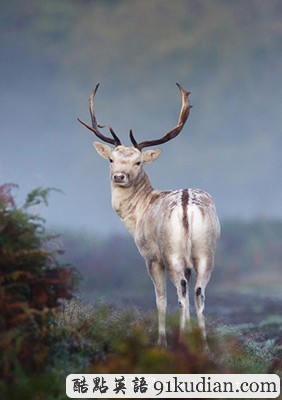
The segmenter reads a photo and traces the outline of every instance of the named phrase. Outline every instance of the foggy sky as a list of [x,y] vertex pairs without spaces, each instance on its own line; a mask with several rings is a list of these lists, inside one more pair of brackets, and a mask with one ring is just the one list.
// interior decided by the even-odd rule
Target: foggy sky
[[[119,40],[119,13],[111,15],[111,20],[116,23],[116,39],[106,38],[107,24],[104,22],[103,50],[109,59],[108,70],[103,73],[102,60],[95,53],[97,47],[93,47],[93,75],[86,75],[85,59],[78,59],[76,69],[68,69],[67,64],[57,65],[42,54],[52,54],[53,49],[33,50],[47,45],[40,37],[27,40],[28,36],[16,31],[12,16],[18,13],[16,1],[10,1],[11,25],[1,40],[0,113],[1,124],[0,141],[0,183],[12,182],[20,185],[16,195],[20,204],[28,192],[36,187],[58,187],[64,192],[51,194],[49,207],[38,210],[47,220],[49,226],[68,228],[89,229],[102,233],[126,230],[111,209],[108,163],[93,150],[92,142],[96,139],[77,122],[77,116],[89,122],[88,97],[95,84],[102,81],[95,101],[98,120],[108,126],[110,122],[124,144],[129,144],[128,129],[133,128],[137,141],[160,136],[176,125],[181,102],[175,83],[179,81],[191,94],[192,109],[188,122],[179,137],[172,142],[162,146],[162,154],[157,162],[145,168],[154,187],[160,189],[175,189],[189,187],[198,187],[211,193],[215,200],[220,218],[282,218],[281,157],[281,79],[278,66],[282,56],[271,48],[259,57],[265,57],[262,68],[269,68],[259,74],[254,70],[254,76],[261,78],[253,83],[254,77],[249,73],[244,77],[244,63],[249,63],[248,52],[242,40],[242,58],[235,69],[231,51],[222,54],[223,68],[213,66],[213,74],[209,80],[210,66],[197,61],[197,68],[190,71],[188,63],[176,57],[167,62],[165,50],[155,63],[149,60],[139,68],[138,37],[145,34],[144,15],[135,16],[135,37],[130,44],[134,49],[131,59],[121,60],[116,54],[127,46],[124,36]],[[79,14],[73,16],[72,46],[59,46],[58,61],[61,54],[72,59],[81,52],[85,42],[78,40],[78,23],[88,16],[90,4],[86,4]],[[273,30],[273,14],[262,13],[261,33],[262,37]],[[178,15],[171,15],[167,41],[173,37]],[[101,20],[101,2],[97,2],[97,22]],[[156,20],[156,29],[163,27],[161,14]],[[198,38],[199,44],[209,39],[204,33]],[[205,82],[214,96],[207,98]],[[95,14],[93,14],[93,39],[95,35]],[[255,92],[250,91],[246,82],[252,82],[249,88],[257,87]],[[221,82],[220,91],[216,91],[216,82]],[[158,36],[154,40],[154,46],[158,45]],[[130,5],[128,11],[130,19],[132,10]],[[240,47],[235,50],[240,55]],[[187,73],[183,67],[187,63]]]

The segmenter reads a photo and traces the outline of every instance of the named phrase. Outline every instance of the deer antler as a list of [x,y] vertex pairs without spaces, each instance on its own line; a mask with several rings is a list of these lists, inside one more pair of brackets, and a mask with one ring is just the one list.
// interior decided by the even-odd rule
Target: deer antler
[[175,138],[181,131],[189,115],[190,110],[192,106],[189,101],[189,96],[190,92],[185,91],[180,84],[176,83],[181,93],[182,101],[182,105],[178,122],[177,126],[170,131],[161,138],[159,139],[142,142],[138,144],[133,135],[132,130],[130,130],[130,138],[133,146],[141,151],[145,147],[153,146],[162,144],[171,140]]
[[94,98],[100,84],[98,83],[92,93],[89,99],[89,107],[91,118],[92,123],[92,127],[89,126],[89,125],[78,118],[78,121],[83,125],[94,133],[97,137],[105,142],[118,146],[121,145],[120,139],[117,136],[113,130],[111,126],[109,128],[110,132],[113,137],[113,139],[109,137],[104,136],[98,129],[99,128],[104,128],[104,126],[97,123],[96,117],[94,111]]

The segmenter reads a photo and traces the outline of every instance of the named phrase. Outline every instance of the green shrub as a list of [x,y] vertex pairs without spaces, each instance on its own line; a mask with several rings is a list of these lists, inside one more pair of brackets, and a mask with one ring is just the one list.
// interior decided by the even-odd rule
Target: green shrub
[[42,202],[46,204],[50,189],[36,189],[28,195],[25,204],[20,209],[16,206],[12,191],[16,185],[7,184],[0,186],[0,375],[9,381],[17,381],[21,375],[35,371],[43,371],[50,354],[49,344],[52,327],[52,319],[55,312],[59,308],[60,299],[70,299],[73,293],[74,275],[74,270],[59,263],[57,259],[57,253],[48,251],[43,247],[50,238],[46,234],[42,219],[30,211],[32,207]]

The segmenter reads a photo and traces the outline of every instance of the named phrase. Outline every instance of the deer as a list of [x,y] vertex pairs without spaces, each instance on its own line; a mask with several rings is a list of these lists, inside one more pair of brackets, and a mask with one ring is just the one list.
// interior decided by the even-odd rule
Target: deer
[[104,143],[98,142],[93,143],[95,149],[101,157],[109,161],[110,165],[111,199],[112,207],[133,237],[138,250],[145,260],[148,272],[154,285],[158,318],[158,345],[167,346],[166,327],[166,310],[167,306],[166,279],[167,273],[176,289],[180,314],[179,342],[184,340],[186,332],[191,329],[191,324],[189,306],[189,285],[192,270],[195,274],[194,301],[198,323],[205,348],[208,349],[204,312],[205,306],[205,290],[214,267],[216,244],[220,234],[220,225],[213,199],[210,194],[200,189],[160,190],[153,189],[148,176],[144,170],[143,166],[154,162],[161,153],[160,149],[143,149],[149,147],[157,146],[172,140],[178,136],[188,118],[192,106],[189,99],[190,93],[177,83],[181,96],[182,104],[177,125],[162,137],[158,139],[137,142],[130,128],[129,136],[133,146],[124,146],[110,124],[109,129],[111,137],[102,134],[101,129],[106,126],[98,124],[94,110],[94,101],[99,85],[94,88],[89,100],[89,108],[92,126],[78,118],[78,121],[93,133]]

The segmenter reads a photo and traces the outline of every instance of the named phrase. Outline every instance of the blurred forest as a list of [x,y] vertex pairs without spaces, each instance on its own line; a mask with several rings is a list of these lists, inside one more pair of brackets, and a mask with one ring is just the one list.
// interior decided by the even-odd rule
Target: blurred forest
[[[66,231],[53,242],[47,243],[52,248],[57,248],[65,251],[65,261],[71,262],[77,265],[83,278],[80,288],[80,295],[90,300],[95,301],[102,299],[111,304],[136,305],[145,307],[150,309],[154,308],[154,292],[152,283],[147,273],[144,261],[137,249],[132,238],[128,235],[115,235],[103,239],[93,233],[85,231],[78,232],[72,231]],[[222,232],[218,248],[215,268],[207,290],[207,307],[212,310],[208,303],[222,295],[227,297],[247,295],[281,299],[282,221],[258,220],[249,222],[239,221],[223,221],[222,226]],[[177,308],[175,289],[169,283],[170,303]]]
[[[14,0],[1,2],[1,22],[0,27],[2,56],[1,61],[3,68],[9,63],[0,83],[11,92],[16,85],[26,86],[23,77],[32,73],[32,77],[44,91],[46,83],[39,81],[45,73],[45,82],[52,85],[59,95],[64,94],[67,101],[74,103],[79,100],[81,110],[85,109],[86,94],[93,88],[88,85],[109,79],[104,83],[106,92],[119,102],[119,113],[130,106],[129,96],[134,92],[143,101],[142,110],[155,128],[154,113],[163,109],[160,101],[163,97],[165,88],[175,82],[176,77],[180,82],[192,84],[193,101],[197,104],[199,92],[193,89],[199,86],[205,90],[201,95],[201,113],[212,118],[205,122],[200,120],[202,132],[210,132],[212,125],[213,135],[220,135],[217,139],[226,140],[226,132],[232,124],[239,123],[238,118],[246,118],[252,131],[257,127],[256,140],[267,129],[272,116],[275,123],[270,130],[277,129],[276,112],[279,108],[277,85],[281,88],[281,81],[274,78],[281,77],[282,50],[281,2],[273,0],[267,2],[258,0],[229,2],[225,0],[206,1],[178,1],[173,3],[168,1],[88,0],[65,0],[57,1],[31,0],[25,2]],[[128,125],[143,123],[143,115],[131,115],[130,108],[126,115]],[[266,126],[257,126],[255,118],[265,112]],[[223,122],[215,108],[229,108]],[[163,115],[165,126],[174,116],[174,108],[169,115]],[[243,132],[238,131],[233,139],[235,146]],[[114,110],[110,109],[103,114],[109,114],[116,118]],[[234,101],[226,105],[226,100],[230,95]],[[127,87],[120,86],[126,77]],[[51,122],[46,114],[44,123]],[[206,141],[207,135],[203,133],[202,139]],[[271,110],[267,106],[270,100],[272,105]],[[253,108],[246,111],[249,103]],[[250,122],[248,112],[253,115]],[[154,89],[149,87],[154,81]],[[208,141],[213,142],[213,136]]]
[[[144,87],[144,79],[148,80],[148,65],[156,67],[150,69],[157,86],[167,81],[167,76],[158,73],[160,62],[166,62],[166,71],[170,72],[170,64],[174,66],[177,58],[178,72],[178,80],[183,81],[199,82],[204,78],[207,99],[212,99],[215,91],[227,91],[239,84],[238,91],[243,90],[255,96],[260,93],[260,85],[264,79],[275,85],[268,73],[271,67],[272,74],[278,73],[281,60],[281,2],[274,0],[268,2],[257,0],[231,2],[226,0],[204,1],[178,1],[174,3],[164,1],[92,0],[63,0],[59,2],[38,0],[23,2],[19,0],[1,1],[1,43],[7,55],[13,48],[15,58],[21,56],[22,64],[37,62],[51,76],[55,77],[54,72],[60,72],[60,78],[80,75],[80,88],[87,87],[95,75],[112,76],[114,66],[115,80],[110,86],[114,96],[121,80],[125,75],[131,89]],[[230,81],[230,76],[225,76],[223,71],[230,71],[229,64],[238,72],[231,76],[237,78],[237,82],[229,82],[230,86],[226,86],[226,81]],[[20,35],[21,41],[16,55],[13,40]],[[156,106],[159,96],[156,92],[150,103]],[[264,105],[260,95],[257,99],[257,105]],[[105,48],[102,43],[111,43],[111,47]],[[244,60],[244,70],[240,69],[241,60]],[[140,36],[140,29],[142,24],[145,28]],[[126,42],[127,46],[121,47],[120,42]],[[131,57],[134,56],[134,71]],[[201,64],[203,71],[198,71]],[[64,88],[69,92],[72,88]],[[7,61],[7,56],[1,62]]]

